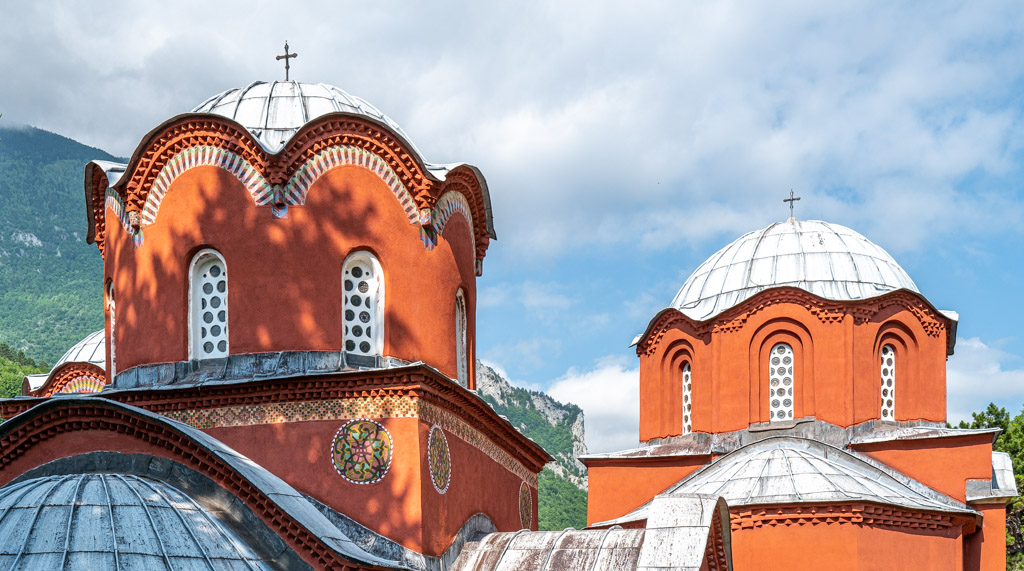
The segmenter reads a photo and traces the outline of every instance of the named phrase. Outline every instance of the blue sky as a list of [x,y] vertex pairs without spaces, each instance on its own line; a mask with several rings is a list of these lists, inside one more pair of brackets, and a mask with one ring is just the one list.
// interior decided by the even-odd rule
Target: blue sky
[[293,79],[334,84],[373,103],[403,127],[431,162],[466,161],[481,167],[490,185],[499,240],[492,244],[479,285],[479,356],[503,369],[514,380],[585,407],[591,449],[606,450],[635,444],[636,358],[627,345],[706,257],[743,233],[785,219],[789,189],[801,196],[796,217],[837,222],[857,230],[892,253],[935,306],[961,313],[957,353],[949,361],[949,413],[953,421],[994,401],[1016,413],[1024,402],[1024,314],[1017,300],[1024,273],[1024,136],[1024,12],[1016,2],[935,2],[802,2],[449,2],[371,7],[353,2],[174,3],[170,8],[123,2],[43,2],[5,7],[0,52],[2,121],[39,126],[121,155],[129,155],[143,135],[170,115],[189,110],[210,95],[258,79],[280,79],[284,72],[274,58],[286,38],[300,57],[292,63]]

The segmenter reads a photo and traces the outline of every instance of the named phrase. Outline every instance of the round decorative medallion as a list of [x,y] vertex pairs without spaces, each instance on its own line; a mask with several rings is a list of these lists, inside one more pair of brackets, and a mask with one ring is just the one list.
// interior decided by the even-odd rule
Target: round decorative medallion
[[341,476],[352,483],[361,484],[370,484],[380,481],[386,474],[390,466],[393,454],[393,441],[388,431],[379,423],[364,419],[356,419],[348,422],[339,429],[335,436],[332,453],[332,460],[335,468]]
[[451,459],[447,440],[441,428],[435,425],[430,430],[427,449],[428,455],[428,464],[432,483],[435,489],[441,494],[446,493],[450,482],[451,472]]
[[519,493],[519,511],[523,530],[524,529],[529,529],[532,522],[532,496],[529,488],[524,481],[521,485]]

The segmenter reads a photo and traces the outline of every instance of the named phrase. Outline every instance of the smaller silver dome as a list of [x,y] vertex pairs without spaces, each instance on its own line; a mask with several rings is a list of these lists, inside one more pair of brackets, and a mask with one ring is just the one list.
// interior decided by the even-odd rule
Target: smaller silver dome
[[383,123],[400,135],[412,146],[410,139],[397,124],[371,104],[336,87],[322,83],[312,84],[293,81],[255,82],[243,88],[231,89],[210,98],[194,108],[193,112],[212,113],[232,119],[243,126],[271,153],[279,152],[291,137],[308,122],[323,115],[334,112],[347,112],[363,115]]
[[688,278],[670,305],[693,319],[701,322],[716,316],[764,290],[785,286],[800,288],[825,299],[843,301],[870,299],[898,289],[920,292],[909,276],[885,250],[849,228],[820,221],[797,221],[791,219],[742,236],[710,257]]
[[73,362],[81,362],[90,363],[104,369],[106,356],[105,353],[105,330],[100,330],[90,334],[70,348],[65,353],[52,368],[51,372],[66,363]]
[[0,488],[0,569],[128,569],[151,570],[194,569],[265,569],[269,568],[246,544],[191,498],[167,483],[131,475],[109,474],[74,474],[30,479]]

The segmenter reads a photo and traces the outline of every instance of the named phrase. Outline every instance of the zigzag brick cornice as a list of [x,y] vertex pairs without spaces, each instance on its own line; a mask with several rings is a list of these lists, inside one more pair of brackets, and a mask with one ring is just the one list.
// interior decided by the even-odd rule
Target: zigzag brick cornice
[[695,322],[674,308],[665,309],[651,324],[637,345],[637,354],[650,356],[654,352],[668,330],[688,325],[696,334],[702,335],[710,331],[716,334],[726,334],[738,331],[756,314],[770,307],[785,303],[803,306],[823,324],[839,324],[849,315],[858,326],[873,319],[883,310],[895,305],[912,313],[928,336],[938,338],[949,329],[949,320],[940,314],[917,294],[904,290],[897,290],[868,300],[833,301],[822,298],[798,288],[788,287],[779,287],[760,292],[742,303],[704,322]]
[[[465,199],[471,215],[469,222],[474,236],[474,247],[477,264],[481,263],[486,254],[491,236],[487,211],[488,207],[481,183],[477,176],[469,167],[461,166],[449,172],[441,188],[441,198],[452,192],[459,192]],[[443,224],[436,230],[440,234],[443,230]],[[480,267],[477,272],[480,276]]]
[[284,184],[287,178],[325,149],[338,146],[350,146],[360,148],[383,159],[413,197],[419,212],[430,210],[437,198],[437,182],[427,171],[415,153],[409,150],[409,145],[385,128],[362,116],[343,113],[331,113],[309,122],[290,139],[285,147],[276,157],[267,178],[274,184]]
[[102,257],[104,254],[104,240],[106,223],[105,214],[106,193],[108,188],[108,180],[102,169],[93,167],[91,173],[89,200],[89,217],[90,225],[87,236],[87,242],[95,241]]
[[120,199],[119,206],[102,197],[104,183],[95,178],[103,174],[94,169],[90,230],[102,254],[105,249],[105,207],[111,208],[132,236],[137,248],[142,242],[142,228],[155,222],[162,200],[177,176],[196,166],[215,166],[228,171],[246,186],[256,205],[271,205],[275,216],[283,216],[288,206],[304,204],[310,186],[322,175],[336,166],[351,165],[361,166],[377,174],[393,193],[411,223],[419,225],[425,246],[431,250],[441,229],[435,228],[435,220],[447,214],[453,205],[440,203],[446,193],[456,191],[464,195],[468,220],[472,230],[478,276],[491,236],[486,192],[472,167],[462,166],[454,168],[443,183],[433,176],[407,143],[388,129],[365,117],[344,113],[333,113],[318,118],[302,127],[279,154],[268,154],[244,127],[229,119],[207,114],[187,114],[170,120],[150,133],[134,154],[124,176],[112,191]]
[[[46,397],[63,392],[69,388],[68,392],[98,392],[106,382],[105,372],[99,367],[90,363],[82,363],[76,362],[64,365],[54,372],[43,386],[33,393],[33,396]],[[69,386],[82,379],[90,380],[80,387]],[[86,391],[80,389],[91,389]]]
[[22,418],[9,421],[0,426],[0,484],[4,486],[20,474],[13,473],[12,465],[29,451],[65,433],[85,431],[115,435],[135,440],[158,449],[175,461],[206,476],[231,493],[295,550],[308,564],[319,569],[341,569],[347,571],[381,569],[377,567],[357,564],[344,558],[313,533],[299,524],[256,486],[206,448],[168,422],[151,418],[103,399],[96,399],[91,402],[51,400]]
[[852,525],[904,529],[909,529],[921,532],[944,533],[957,526],[963,526],[965,535],[973,532],[976,525],[974,518],[963,516],[905,509],[866,503],[850,503],[846,504],[814,504],[794,506],[739,506],[731,508],[730,522],[732,531],[765,527],[816,525]]
[[[543,448],[523,436],[502,419],[484,402],[427,367],[416,365],[410,367],[235,383],[197,387],[142,389],[101,393],[100,397],[161,414],[169,412],[286,402],[314,401],[366,397],[386,398],[411,396],[458,416],[471,427],[508,452],[514,459],[535,472],[539,472],[550,458]],[[0,400],[0,418],[9,419],[47,401],[43,399]]]
[[142,211],[153,182],[167,163],[175,156],[188,148],[201,146],[218,148],[236,154],[261,172],[266,170],[268,155],[245,128],[228,119],[206,114],[187,114],[170,120],[151,132],[135,152],[123,178],[115,185],[122,191],[128,211]]

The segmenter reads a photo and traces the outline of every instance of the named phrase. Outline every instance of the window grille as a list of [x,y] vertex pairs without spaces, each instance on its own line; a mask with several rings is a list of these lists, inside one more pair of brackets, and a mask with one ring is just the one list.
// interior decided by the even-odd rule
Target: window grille
[[779,343],[772,348],[769,358],[769,401],[770,421],[775,422],[790,420],[794,419],[794,387],[795,383],[794,368],[794,353],[792,348],[789,344]]
[[196,359],[205,359],[227,357],[229,349],[228,324],[228,287],[225,261],[219,253],[213,250],[203,250],[197,254],[193,260],[190,281],[190,294],[191,312],[190,316],[191,358]]

